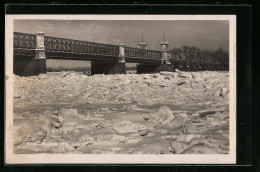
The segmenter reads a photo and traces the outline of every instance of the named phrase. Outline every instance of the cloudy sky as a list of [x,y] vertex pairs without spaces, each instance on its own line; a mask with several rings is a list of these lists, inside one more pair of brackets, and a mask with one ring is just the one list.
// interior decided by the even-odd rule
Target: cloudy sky
[[228,51],[229,45],[229,33],[228,35],[229,25],[228,21],[179,21],[95,21],[87,20],[83,21],[71,20],[15,20],[14,25],[14,32],[34,33],[38,31],[43,31],[46,35],[87,41],[111,44],[124,44],[131,47],[136,47],[141,40],[142,31],[144,35],[144,40],[148,45],[148,49],[159,50],[159,45],[163,38],[163,32],[165,32],[165,38],[170,44],[170,49],[176,47],[180,47],[183,45],[195,46],[204,49],[217,49],[221,47]]

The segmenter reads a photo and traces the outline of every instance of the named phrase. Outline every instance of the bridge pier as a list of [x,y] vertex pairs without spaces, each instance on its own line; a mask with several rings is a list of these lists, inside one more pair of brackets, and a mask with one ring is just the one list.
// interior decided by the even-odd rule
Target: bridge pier
[[124,48],[124,44],[120,44],[122,45],[119,45],[119,51],[118,60],[117,62],[113,62],[97,61],[91,61],[91,75],[98,74],[125,74],[125,57]]
[[103,62],[91,61],[91,75],[98,74],[125,74],[125,63],[115,62]]
[[25,69],[27,70],[24,71],[24,75],[38,75],[42,73],[46,73],[46,59],[39,59],[33,58],[29,64],[27,65]]
[[28,36],[28,40],[36,43],[34,52],[32,53],[28,56],[24,54],[15,54],[14,52],[14,55],[13,60],[14,58],[13,66],[13,70],[15,74],[25,76],[37,75],[41,73],[46,73],[46,59],[45,54],[44,37],[44,33],[42,32],[37,32],[35,38],[35,40],[32,36]]
[[35,59],[35,58],[31,56],[15,55],[14,58],[13,66],[13,70],[14,74],[24,76],[28,76],[37,75],[41,73],[45,73],[46,71],[46,60],[44,59]]
[[143,73],[155,73],[163,71],[173,72],[174,70],[172,66],[168,64],[138,64],[137,67],[137,72],[138,74]]

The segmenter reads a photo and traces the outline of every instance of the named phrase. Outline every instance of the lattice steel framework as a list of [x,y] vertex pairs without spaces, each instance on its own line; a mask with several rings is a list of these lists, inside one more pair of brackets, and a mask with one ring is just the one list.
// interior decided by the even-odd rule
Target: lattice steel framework
[[[48,36],[44,37],[45,54],[47,58],[66,59],[70,59],[101,60],[99,59],[105,60],[109,60],[113,61],[118,60],[119,54],[119,46],[115,45],[97,43],[77,40],[60,38]],[[14,32],[14,49],[15,55],[25,55],[32,56],[35,54],[34,51],[36,48],[36,35],[16,32]],[[125,47],[124,52],[125,50],[125,58],[127,62],[159,62],[161,59],[161,52],[159,51],[141,49],[128,47]]]
[[117,57],[119,52],[118,53],[118,46],[114,45],[105,44],[89,42],[85,41],[81,41],[69,39],[59,38],[47,36],[45,36],[45,41],[44,39],[45,44],[46,54],[47,57],[50,57],[61,56],[58,54],[63,53],[76,54],[74,55],[79,54],[85,55],[83,54],[93,55],[112,56]]
[[13,43],[14,51],[14,55],[18,55],[33,56],[35,55],[36,43],[36,35],[32,34],[22,33],[18,32],[14,32],[13,37]]
[[131,62],[142,62],[148,61],[152,62],[157,61],[159,62],[161,59],[161,52],[159,51],[149,50],[134,48],[129,47],[125,47],[125,55],[126,61]]

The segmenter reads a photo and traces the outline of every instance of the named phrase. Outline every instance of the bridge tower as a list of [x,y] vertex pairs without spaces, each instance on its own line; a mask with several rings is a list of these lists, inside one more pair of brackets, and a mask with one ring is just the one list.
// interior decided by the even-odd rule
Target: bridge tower
[[163,40],[160,44],[160,49],[162,53],[162,57],[161,62],[163,64],[170,64],[168,56],[168,51],[169,43],[165,41],[165,33],[163,33]]
[[46,59],[45,52],[44,37],[45,33],[43,32],[36,32],[36,42],[35,57],[32,62],[35,64],[32,66],[36,67],[35,71],[33,72],[40,73],[46,73]]
[[165,41],[165,35],[163,32],[163,40],[160,44],[161,56],[161,61],[159,63],[155,64],[138,64],[137,67],[137,73],[154,73],[158,72],[165,71],[173,72],[174,70],[169,60],[168,53],[168,51],[169,43]]

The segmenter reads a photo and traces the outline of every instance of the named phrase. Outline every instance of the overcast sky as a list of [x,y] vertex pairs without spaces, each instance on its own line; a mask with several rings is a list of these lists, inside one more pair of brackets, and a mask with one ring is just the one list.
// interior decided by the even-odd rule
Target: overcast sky
[[87,20],[83,21],[69,20],[15,20],[14,25],[14,32],[34,33],[38,31],[44,31],[45,35],[59,37],[95,42],[111,44],[124,44],[131,47],[136,47],[141,40],[142,31],[144,34],[144,40],[148,45],[148,49],[159,50],[159,45],[163,38],[163,32],[165,32],[165,38],[170,44],[170,49],[176,47],[180,47],[183,45],[195,46],[204,49],[217,49],[221,47],[228,51],[229,45],[229,25],[228,21],[155,21],[93,21]]

